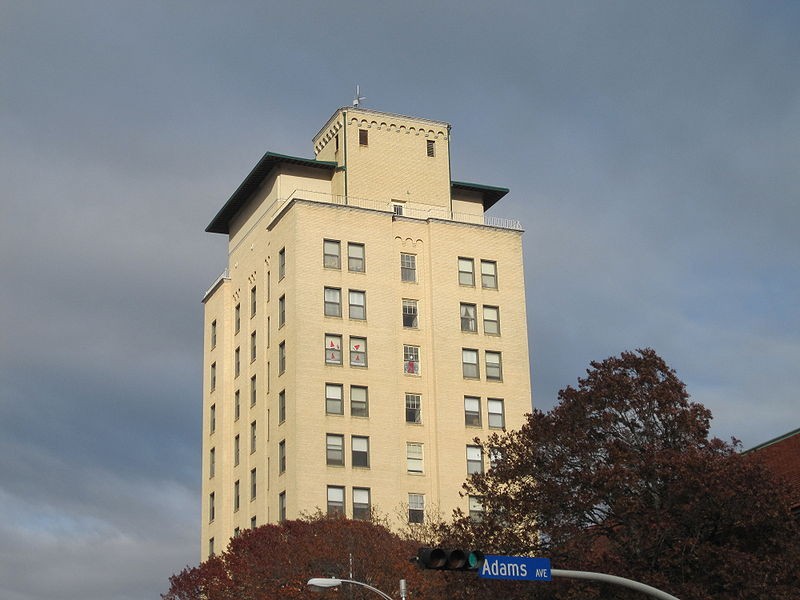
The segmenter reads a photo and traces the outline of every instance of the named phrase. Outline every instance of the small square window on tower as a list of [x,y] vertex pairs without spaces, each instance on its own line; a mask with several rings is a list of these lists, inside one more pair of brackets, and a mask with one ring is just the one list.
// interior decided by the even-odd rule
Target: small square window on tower
[[427,140],[426,143],[427,156],[430,157],[434,157],[435,155],[435,141],[433,140]]
[[364,129],[359,129],[359,145],[362,146],[367,146],[368,144],[368,131]]

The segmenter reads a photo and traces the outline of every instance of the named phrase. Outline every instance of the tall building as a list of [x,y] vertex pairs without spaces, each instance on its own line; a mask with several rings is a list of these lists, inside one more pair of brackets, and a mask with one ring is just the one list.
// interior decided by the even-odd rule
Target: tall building
[[486,217],[484,213],[508,193],[507,189],[450,180],[450,124],[350,107],[337,110],[313,139],[314,160],[266,152],[208,226],[206,231],[228,235],[228,267],[204,296],[203,478],[202,557],[206,557],[243,529],[319,511],[367,519],[374,509],[392,520],[418,522],[433,510],[447,517],[455,507],[474,513],[480,510],[480,500],[459,495],[467,474],[487,468],[490,461],[473,442],[495,430],[520,427],[531,403],[520,224],[515,221]]

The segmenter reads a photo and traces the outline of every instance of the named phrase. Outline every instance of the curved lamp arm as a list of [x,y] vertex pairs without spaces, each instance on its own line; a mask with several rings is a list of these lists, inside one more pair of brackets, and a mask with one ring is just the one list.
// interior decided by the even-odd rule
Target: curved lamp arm
[[321,591],[326,589],[340,586],[343,583],[364,587],[376,593],[386,600],[393,600],[389,595],[374,587],[365,583],[353,580],[333,578],[310,578],[306,585],[313,591]]

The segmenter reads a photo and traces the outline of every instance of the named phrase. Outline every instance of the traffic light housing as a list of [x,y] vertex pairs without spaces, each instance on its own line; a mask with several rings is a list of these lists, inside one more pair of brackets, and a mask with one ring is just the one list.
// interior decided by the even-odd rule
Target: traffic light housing
[[419,549],[416,560],[418,565],[422,568],[427,569],[441,570],[474,571],[479,570],[484,561],[484,555],[482,552],[473,550],[434,548],[425,547]]

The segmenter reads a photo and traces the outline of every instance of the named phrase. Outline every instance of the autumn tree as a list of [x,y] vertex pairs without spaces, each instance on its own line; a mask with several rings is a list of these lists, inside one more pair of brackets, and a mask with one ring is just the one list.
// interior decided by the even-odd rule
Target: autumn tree
[[[361,581],[396,596],[400,579],[407,579],[410,598],[437,598],[447,596],[446,581],[428,577],[411,563],[410,559],[415,556],[418,548],[415,542],[402,539],[381,525],[365,521],[317,517],[306,520],[288,521],[245,531],[231,541],[226,550],[195,567],[188,567],[170,578],[170,590],[161,597],[166,600],[287,600],[310,597],[306,582],[312,577],[336,577]],[[365,600],[376,597],[373,593],[358,587],[347,589],[347,600]],[[332,591],[319,595],[320,600],[337,597],[338,592]]]
[[[800,539],[797,522],[790,517],[785,489],[750,456],[737,453],[737,444],[708,438],[711,413],[700,404],[691,402],[682,381],[651,348],[592,363],[585,378],[559,392],[559,404],[549,412],[534,411],[520,430],[492,436],[484,445],[494,467],[468,481],[465,492],[483,498],[484,516],[479,523],[463,517],[445,530],[445,539],[502,553],[549,555],[555,568],[605,572],[643,581],[680,597],[698,600],[779,599],[797,598]],[[536,597],[568,598],[573,597],[637,598],[632,592],[594,585],[560,583],[547,588],[536,587]]]

